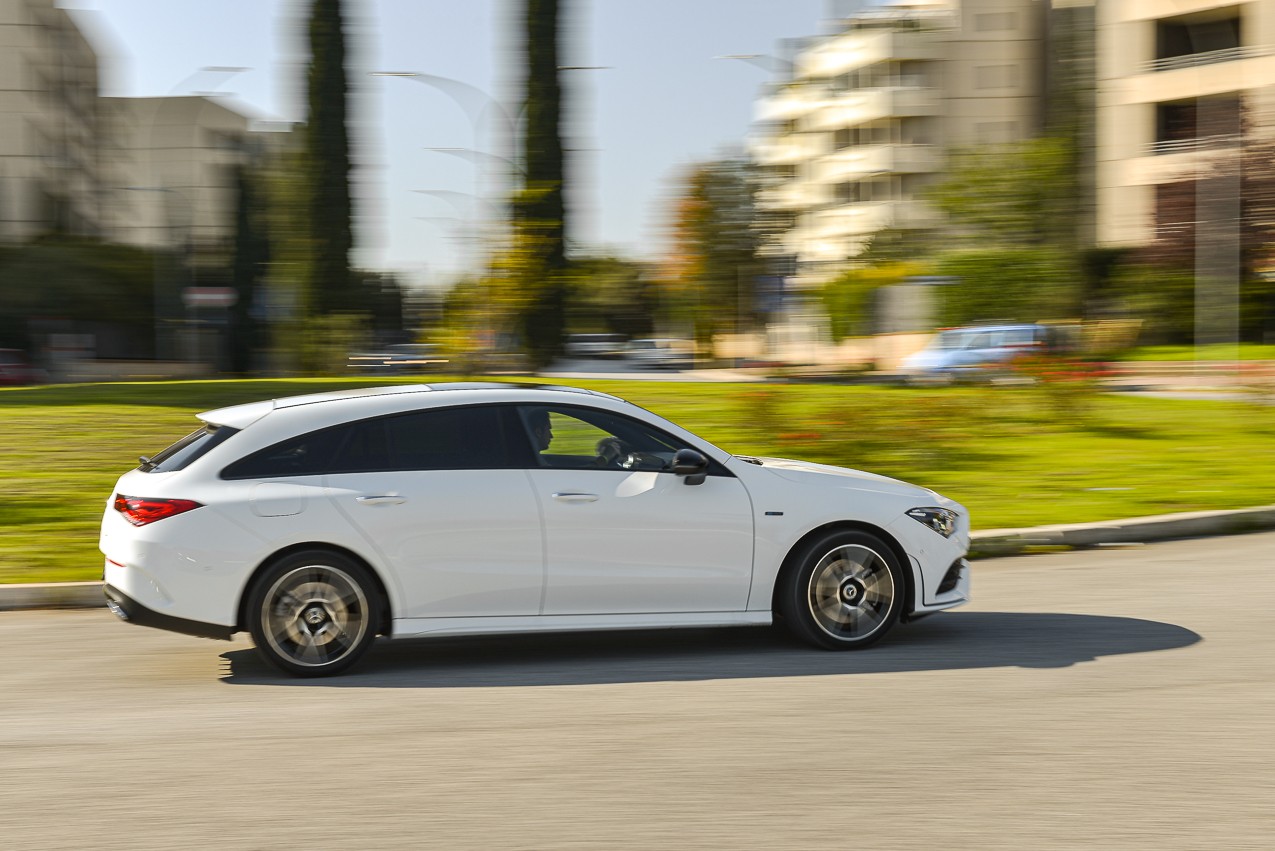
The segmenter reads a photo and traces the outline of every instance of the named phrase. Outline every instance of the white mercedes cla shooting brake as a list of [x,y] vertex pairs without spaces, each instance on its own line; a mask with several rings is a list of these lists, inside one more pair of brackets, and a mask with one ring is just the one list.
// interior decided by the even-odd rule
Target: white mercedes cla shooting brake
[[457,383],[374,388],[263,401],[201,413],[202,427],[122,476],[107,504],[100,538],[109,606],[124,621],[224,640],[246,629],[264,658],[288,674],[331,675],[353,666],[379,634],[389,637],[770,624],[776,618],[815,646],[831,649],[863,648],[882,638],[896,622],[961,605],[969,597],[969,519],[961,506],[927,489],[873,474],[814,463],[730,455],[676,425],[617,397],[585,390],[517,384]]

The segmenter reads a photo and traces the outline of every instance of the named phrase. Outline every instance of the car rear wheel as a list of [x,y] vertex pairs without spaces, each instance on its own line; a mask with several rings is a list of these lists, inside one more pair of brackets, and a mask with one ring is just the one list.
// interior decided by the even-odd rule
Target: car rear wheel
[[875,536],[857,532],[838,532],[819,538],[806,545],[796,557],[795,568],[787,573],[779,597],[780,614],[797,637],[817,646],[834,650],[856,649],[868,646],[881,639],[898,620],[904,603],[904,584],[902,571],[892,550]]
[[253,588],[247,609],[249,630],[260,654],[271,664],[287,673],[310,677],[331,675],[346,670],[360,658],[374,640],[380,620],[380,599],[374,582],[363,567],[347,557],[332,552],[308,551],[291,555],[279,561],[263,573]]

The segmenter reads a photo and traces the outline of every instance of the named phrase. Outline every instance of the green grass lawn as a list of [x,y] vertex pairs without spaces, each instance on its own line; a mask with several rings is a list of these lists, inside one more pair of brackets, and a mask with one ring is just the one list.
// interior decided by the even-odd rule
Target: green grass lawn
[[[764,385],[638,381],[582,381],[573,383],[619,395],[675,421],[731,452],[797,458],[869,469],[931,487],[964,503],[972,511],[975,529],[1096,520],[1150,514],[1275,503],[1275,407],[1239,403],[1173,401],[1032,387],[919,389],[823,385]],[[379,383],[365,378],[72,385],[0,390],[0,582],[98,579],[103,559],[95,547],[100,517],[117,476],[136,465],[137,456],[157,451],[199,425],[193,413],[240,402]]]
[[1119,359],[1126,361],[1151,362],[1173,362],[1203,360],[1233,360],[1237,358],[1246,361],[1275,359],[1275,345],[1267,344],[1242,343],[1237,346],[1227,345],[1206,345],[1199,348],[1192,346],[1149,346],[1133,349]]

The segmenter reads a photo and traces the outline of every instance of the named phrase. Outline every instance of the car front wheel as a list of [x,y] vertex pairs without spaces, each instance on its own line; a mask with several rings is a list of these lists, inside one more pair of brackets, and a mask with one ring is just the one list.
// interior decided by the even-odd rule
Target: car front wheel
[[806,545],[796,557],[796,568],[786,574],[779,598],[779,611],[792,631],[801,639],[824,648],[837,650],[862,648],[874,643],[884,636],[899,618],[904,601],[904,584],[902,570],[893,551],[875,536],[857,532],[838,532],[818,539]]
[[359,659],[374,640],[380,620],[380,599],[374,582],[362,566],[337,553],[318,551],[295,553],[279,561],[263,573],[253,588],[248,603],[248,627],[259,653],[271,664],[287,673],[311,677],[332,675],[347,669]]

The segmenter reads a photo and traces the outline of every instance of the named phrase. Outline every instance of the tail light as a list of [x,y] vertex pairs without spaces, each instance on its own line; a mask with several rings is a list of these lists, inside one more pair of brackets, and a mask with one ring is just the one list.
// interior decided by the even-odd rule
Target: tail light
[[117,494],[114,501],[114,509],[120,512],[128,522],[135,526],[141,526],[201,507],[202,504],[191,500],[181,499],[151,498],[130,496]]

